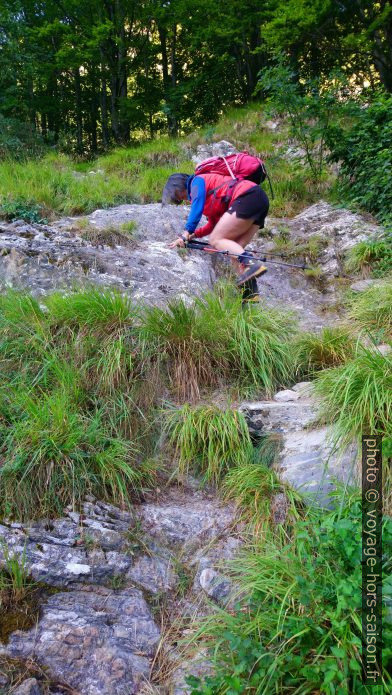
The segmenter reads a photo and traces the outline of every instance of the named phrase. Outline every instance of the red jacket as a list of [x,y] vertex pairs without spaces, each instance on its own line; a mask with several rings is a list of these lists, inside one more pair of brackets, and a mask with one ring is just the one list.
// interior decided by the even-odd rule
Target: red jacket
[[[224,176],[217,174],[202,174],[197,177],[203,179],[205,183],[205,200],[202,212],[208,219],[207,224],[193,232],[195,237],[202,237],[211,233],[218,221],[227,210],[230,204],[241,195],[257,184],[247,180],[235,181],[229,176]],[[192,203],[192,187],[190,187],[190,198]]]

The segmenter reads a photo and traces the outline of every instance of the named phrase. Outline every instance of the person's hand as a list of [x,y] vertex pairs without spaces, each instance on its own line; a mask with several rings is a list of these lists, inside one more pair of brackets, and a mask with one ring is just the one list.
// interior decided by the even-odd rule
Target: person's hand
[[185,240],[189,241],[190,236],[189,232],[184,232],[182,236],[177,239],[173,242],[169,244],[169,247],[172,248],[179,247],[184,248],[185,246]]

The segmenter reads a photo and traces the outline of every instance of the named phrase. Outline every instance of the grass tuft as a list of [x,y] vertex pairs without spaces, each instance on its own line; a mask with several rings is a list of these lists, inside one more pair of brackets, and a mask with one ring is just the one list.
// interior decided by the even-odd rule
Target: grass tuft
[[392,428],[390,414],[392,410],[392,358],[391,354],[383,356],[376,348],[371,349],[360,346],[357,350],[355,357],[339,367],[323,370],[317,374],[314,384],[315,391],[321,398],[322,408],[321,416],[327,421],[335,423],[337,437],[343,447],[353,439],[364,433],[381,434],[388,437],[392,437]]
[[127,504],[129,490],[136,492],[149,477],[136,460],[137,451],[134,444],[111,434],[101,412],[85,412],[73,401],[73,394],[63,390],[57,390],[39,397],[33,397],[27,393],[20,395],[18,401],[20,416],[9,423],[4,441],[1,448],[4,462],[0,472],[0,485],[1,491],[0,514],[21,519],[32,518],[38,514],[51,516],[60,512],[68,503],[78,509],[86,494],[90,493],[111,500],[120,505]]
[[104,328],[106,332],[123,327],[132,322],[133,314],[129,298],[116,290],[110,289],[105,290],[93,288],[66,295],[55,293],[46,298],[45,302],[53,322],[60,325],[65,323],[69,326],[84,327],[91,329],[100,329]]
[[367,239],[357,244],[348,251],[345,264],[346,272],[353,273],[357,273],[361,272],[363,276],[367,277],[372,273],[378,276],[384,275],[392,270],[392,235],[385,235],[384,238]]
[[337,366],[344,363],[353,356],[355,351],[356,341],[351,332],[346,327],[325,327],[319,334],[311,333],[304,333],[300,334],[295,342],[296,359],[298,372],[303,376],[312,376],[314,373],[326,368]]
[[275,388],[289,381],[293,370],[292,356],[289,341],[296,329],[292,316],[277,310],[250,306],[243,312],[241,295],[228,285],[224,286],[197,299],[192,306],[188,306],[181,300],[170,303],[167,309],[153,308],[147,310],[143,319],[141,331],[146,340],[156,344],[156,351],[161,356],[166,354],[169,380],[179,399],[195,401],[200,397],[201,389],[216,385],[223,381],[235,383],[243,390],[272,392]]
[[349,303],[348,312],[349,318],[356,322],[358,328],[370,332],[377,333],[376,337],[380,340],[392,338],[392,280],[380,281],[363,292],[353,295]]
[[231,467],[241,465],[247,462],[252,455],[252,446],[247,425],[243,415],[230,408],[222,410],[216,406],[191,406],[186,404],[179,409],[166,411],[165,422],[165,427],[169,437],[169,442],[175,449],[178,465],[179,476],[187,475],[190,470],[202,476],[206,482],[219,483],[223,476]]
[[286,497],[290,511],[295,513],[295,502],[301,500],[299,496],[280,480],[276,472],[265,464],[250,460],[230,470],[225,477],[222,486],[222,493],[225,499],[234,501],[243,520],[251,523],[255,529],[264,527],[265,522],[271,523],[271,502],[274,496],[283,493]]

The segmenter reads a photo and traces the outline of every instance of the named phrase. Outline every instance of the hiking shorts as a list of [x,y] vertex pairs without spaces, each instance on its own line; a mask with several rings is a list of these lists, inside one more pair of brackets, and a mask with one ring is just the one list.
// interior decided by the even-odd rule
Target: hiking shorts
[[246,191],[235,199],[230,206],[227,211],[230,215],[236,213],[238,218],[252,220],[262,228],[264,227],[264,223],[269,209],[269,200],[267,195],[263,189],[256,185],[255,186]]

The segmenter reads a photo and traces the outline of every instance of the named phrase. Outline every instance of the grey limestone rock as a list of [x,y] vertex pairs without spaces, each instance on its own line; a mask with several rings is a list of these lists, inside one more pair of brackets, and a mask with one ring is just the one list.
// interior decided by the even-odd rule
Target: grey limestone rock
[[184,556],[192,556],[194,550],[217,538],[222,534],[226,532],[235,519],[235,511],[233,506],[221,504],[215,497],[208,498],[201,492],[197,491],[189,493],[178,490],[167,495],[164,501],[158,504],[152,503],[146,503],[140,507],[139,513],[144,530],[155,539],[172,549],[180,549]]
[[[34,579],[50,585],[63,587],[83,581],[88,581],[94,584],[101,584],[120,574],[126,574],[132,563],[132,558],[126,551],[126,538],[123,534],[134,524],[132,515],[113,506],[100,502],[85,502],[83,509],[83,521],[77,513],[69,510],[68,517],[59,519],[38,521],[30,524],[20,524],[0,525],[0,534],[9,548],[16,554],[24,553],[29,570]],[[0,563],[3,556],[3,550],[0,545]]]
[[227,141],[223,140],[215,143],[209,144],[203,144],[198,146],[195,154],[192,155],[192,161],[197,165],[204,160],[214,156],[226,156],[234,153],[237,151],[234,145]]
[[73,687],[82,695],[130,695],[137,692],[142,681],[148,678],[150,667],[150,658],[154,653],[160,634],[141,592],[135,589],[127,589],[118,592],[101,587],[86,587],[80,590],[52,595],[41,610],[41,616],[37,625],[27,632],[18,631],[12,634],[8,644],[0,648],[0,654],[19,659],[33,658],[50,671],[52,677]]
[[175,249],[169,249],[169,243],[181,232],[188,212],[186,206],[179,207],[171,206],[163,207],[158,203],[146,205],[124,205],[106,210],[97,210],[87,217],[89,225],[99,231],[131,221],[137,223],[138,232],[135,239],[113,246],[93,242],[82,238],[82,230],[77,228],[77,218],[64,218],[50,225],[17,223],[0,225],[0,289],[7,287],[27,289],[37,296],[43,295],[56,289],[68,291],[70,286],[82,286],[94,284],[103,287],[114,287],[131,295],[136,301],[163,305],[168,299],[179,296],[190,297],[211,286],[214,276],[214,272],[210,260],[197,253],[180,253]]
[[[280,433],[282,446],[279,456],[279,472],[282,479],[309,496],[312,501],[329,505],[329,495],[335,487],[335,480],[339,479],[345,483],[353,484],[356,479],[356,463],[357,451],[354,445],[350,446],[340,455],[333,443],[333,426],[321,426],[317,423],[318,413],[318,401],[311,392],[311,386],[305,381],[289,390],[278,392],[272,401],[264,401],[241,404],[239,410],[245,414],[252,435],[259,435],[271,433]],[[279,510],[278,519],[284,516],[284,510]]]
[[365,291],[371,287],[372,287],[378,283],[377,279],[371,278],[366,278],[368,279],[359,280],[351,284],[350,287],[351,290],[356,293],[360,293]]
[[13,695],[42,695],[42,691],[38,682],[34,677],[27,679],[13,691]]

